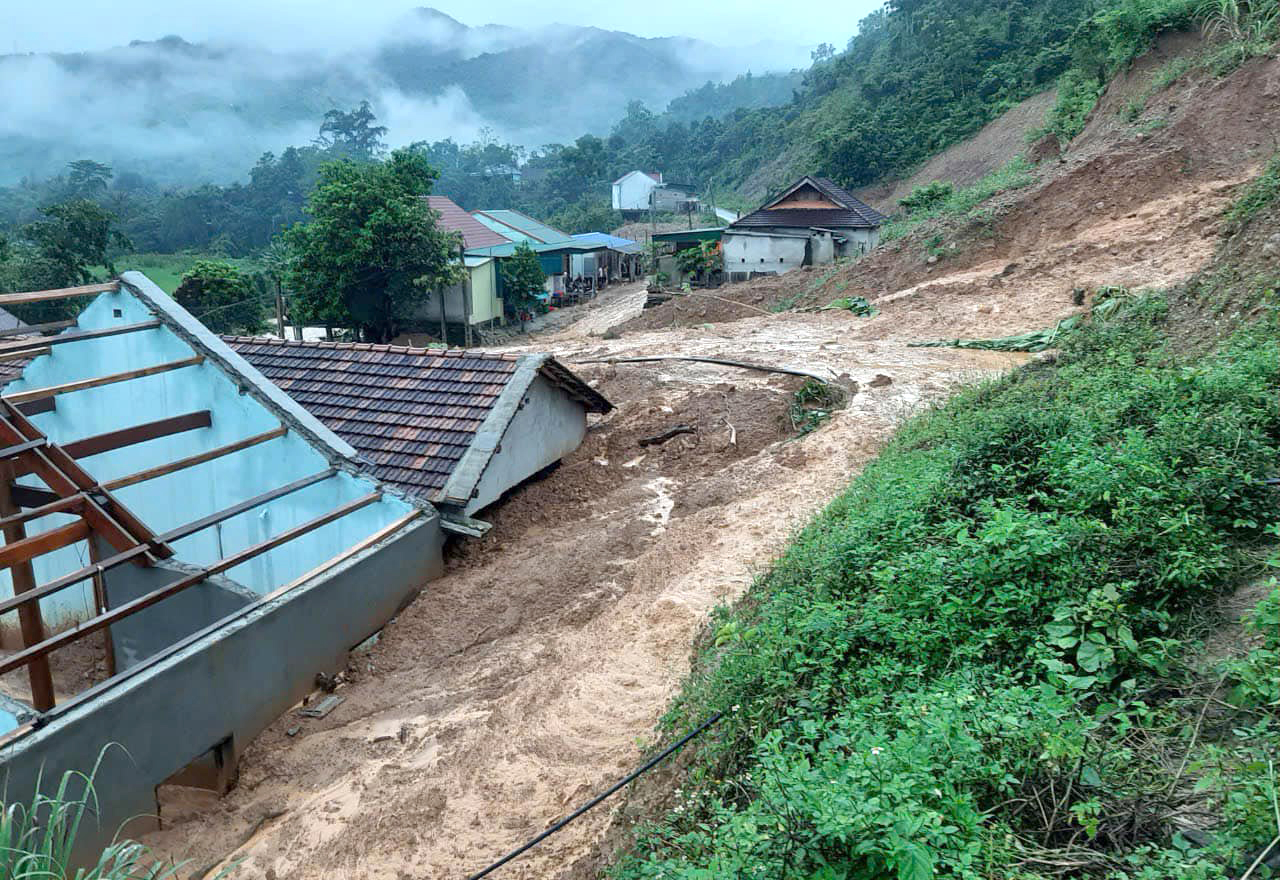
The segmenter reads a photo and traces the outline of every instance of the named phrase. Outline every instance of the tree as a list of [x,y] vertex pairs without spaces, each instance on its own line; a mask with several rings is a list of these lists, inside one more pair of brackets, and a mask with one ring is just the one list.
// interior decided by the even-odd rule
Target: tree
[[387,161],[364,164],[344,159],[321,167],[319,183],[307,202],[312,221],[292,227],[284,236],[294,255],[285,277],[294,294],[296,318],[331,326],[357,327],[364,338],[385,343],[395,336],[411,304],[422,301],[430,291],[459,282],[464,271],[456,257],[461,248],[460,237],[439,228],[425,198],[431,191],[436,174],[419,151],[396,150]]
[[67,186],[69,197],[77,199],[98,199],[106,193],[108,185],[113,176],[112,167],[86,158],[69,163]]
[[262,296],[245,276],[232,264],[216,260],[202,260],[196,262],[183,276],[174,296],[175,300],[213,332],[229,334],[257,334],[264,331],[266,313]]
[[537,255],[525,241],[515,248],[514,256],[502,262],[501,266],[504,306],[509,315],[520,320],[522,329],[529,315],[540,313],[545,310],[545,305],[538,295],[544,291],[546,277]]
[[[76,200],[49,206],[42,210],[43,218],[20,228],[18,240],[5,247],[9,254],[7,260],[0,260],[0,290],[14,291],[52,289],[89,283],[95,280],[95,269],[101,265],[109,276],[116,274],[111,258],[112,249],[130,247],[129,241],[114,228],[114,216],[96,203],[88,200]],[[64,299],[11,307],[10,311],[27,323],[41,323],[74,317],[81,305],[75,300]]]
[[93,266],[104,266],[108,275],[116,274],[110,255],[113,249],[125,249],[132,246],[127,238],[114,228],[115,216],[96,203],[85,198],[48,206],[42,210],[44,218],[22,228],[22,237],[33,245],[35,258],[48,265],[44,274],[58,282],[52,286],[69,286],[94,281]]
[[366,99],[355,110],[344,112],[334,108],[325,114],[316,143],[335,154],[360,161],[371,161],[381,156],[387,150],[383,139],[389,130],[384,126],[374,125],[376,118],[369,103]]
[[836,50],[833,45],[824,42],[811,52],[811,58],[814,63],[820,63],[828,60],[832,58],[836,55]]

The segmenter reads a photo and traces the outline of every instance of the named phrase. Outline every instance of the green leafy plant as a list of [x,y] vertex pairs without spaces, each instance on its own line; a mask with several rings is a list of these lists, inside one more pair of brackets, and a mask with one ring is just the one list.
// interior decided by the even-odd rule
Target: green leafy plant
[[[967,392],[908,423],[889,447],[797,537],[740,604],[718,612],[703,654],[665,721],[673,732],[718,709],[727,716],[690,762],[676,807],[638,833],[635,850],[614,868],[617,877],[692,880],[723,876],[876,880],[888,877],[1047,878],[1068,861],[1076,875],[1145,880],[1237,877],[1276,832],[1267,757],[1280,720],[1265,652],[1232,672],[1234,707],[1214,726],[1196,724],[1205,695],[1162,699],[1158,682],[1181,674],[1203,608],[1238,585],[1251,555],[1274,544],[1272,491],[1263,484],[1280,456],[1280,373],[1273,317],[1246,327],[1212,353],[1186,358],[1162,342],[1168,308],[1162,298],[1112,295],[1104,312],[1065,335],[1057,365],[1032,367]],[[1223,818],[1224,831],[1208,846],[1190,848],[1167,818],[1172,790],[1181,803]],[[1253,625],[1267,627],[1276,612],[1268,599]],[[1170,754],[1187,760],[1171,780]]]
[[540,314],[547,309],[540,295],[544,291],[546,276],[537,255],[527,243],[520,243],[512,257],[501,262],[504,305],[509,316],[523,322],[526,315]]
[[857,316],[864,317],[871,317],[879,313],[864,297],[858,296],[838,298],[822,308],[822,310],[846,310]]
[[266,304],[272,297],[269,291],[255,289],[252,278],[244,276],[237,267],[224,261],[214,260],[199,260],[183,276],[174,294],[175,300],[213,332],[229,334],[258,334],[265,328]]
[[[97,798],[94,785],[98,769],[109,746],[100,753],[94,767],[88,774],[70,771],[63,774],[52,794],[42,792],[43,774],[37,777],[36,791],[29,802],[3,802],[0,811],[0,877],[15,880],[173,880],[179,876],[184,864],[167,864],[158,860],[146,846],[131,840],[117,840],[104,849],[93,865],[74,867],[73,854],[78,836],[97,810]],[[216,874],[212,880],[228,877],[234,869],[233,865]]]
[[814,379],[807,379],[802,387],[793,395],[788,414],[792,429],[798,435],[802,436],[815,430],[831,418],[834,411],[842,404],[844,399],[839,389],[828,383],[820,382]]
[[930,212],[943,207],[954,194],[955,189],[953,183],[935,180],[927,184],[916,187],[909,196],[900,200],[899,204],[908,216],[920,212]]
[[1280,152],[1270,159],[1260,174],[1244,188],[1243,192],[1226,211],[1225,218],[1228,230],[1232,233],[1238,232],[1246,226],[1265,208],[1280,199]]

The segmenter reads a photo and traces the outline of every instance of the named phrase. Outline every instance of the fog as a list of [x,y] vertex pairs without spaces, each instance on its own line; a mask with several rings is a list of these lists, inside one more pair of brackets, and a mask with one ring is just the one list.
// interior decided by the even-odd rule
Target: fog
[[[15,3],[4,14],[5,29],[0,35],[0,53],[102,50],[138,39],[151,40],[174,33],[194,42],[231,42],[285,49],[315,49],[334,45],[365,46],[380,42],[395,30],[414,3],[410,0],[363,0],[359,3],[304,0],[221,0],[216,5],[174,3],[170,0],[52,0],[42,3]],[[643,4],[602,4],[594,0],[434,0],[429,5],[472,26],[495,23],[523,30],[560,23],[623,31],[645,37],[688,36],[723,45],[745,45],[771,40],[795,46],[812,46],[824,41],[840,44],[852,34],[858,20],[881,5],[877,0],[792,0],[781,14],[778,6],[766,0],[650,0]]]
[[[483,130],[526,147],[571,140],[588,131],[603,135],[637,97],[657,112],[672,98],[707,81],[724,81],[746,71],[786,70],[806,65],[813,45],[779,38],[786,31],[758,21],[748,29],[751,43],[738,36],[752,3],[732,3],[733,28],[703,29],[714,43],[677,35],[677,39],[640,39],[595,27],[613,23],[652,33],[677,28],[694,33],[700,15],[629,17],[597,7],[577,25],[557,25],[531,14],[527,5],[491,1],[476,13],[531,26],[495,25],[467,26],[442,13],[368,0],[354,16],[352,3],[319,15],[312,4],[277,4],[260,10],[235,0],[216,10],[125,1],[112,5],[109,22],[95,2],[73,16],[58,3],[7,12],[19,52],[0,59],[0,185],[56,173],[70,160],[89,157],[166,183],[241,180],[261,153],[312,142],[325,111],[371,101],[392,147],[422,140],[473,141]],[[144,38],[170,25],[185,28],[183,36],[98,48],[125,25]],[[33,47],[77,48],[76,52],[50,55],[29,51]],[[575,3],[548,5],[560,15],[575,15]],[[66,24],[50,30],[50,16]]]

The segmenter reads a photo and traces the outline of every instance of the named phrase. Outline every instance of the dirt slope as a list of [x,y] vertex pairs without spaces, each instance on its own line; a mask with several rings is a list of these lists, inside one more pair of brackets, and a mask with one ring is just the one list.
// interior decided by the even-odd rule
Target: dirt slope
[[[1166,287],[1186,280],[1208,265],[1218,241],[1222,211],[1280,144],[1280,58],[1258,57],[1225,78],[1204,74],[1189,76],[1160,92],[1152,91],[1151,81],[1163,63],[1199,51],[1199,39],[1183,34],[1163,40],[1158,50],[1111,83],[1086,129],[1061,159],[1044,161],[1032,186],[996,196],[978,218],[937,221],[819,279],[795,273],[764,283],[773,301],[819,307],[840,296],[861,295],[876,304],[882,313],[857,331],[864,339],[924,339],[1001,335],[1039,329],[1088,305],[1076,303],[1077,290],[1088,294],[1101,286]],[[708,320],[707,309],[676,301],[644,315],[642,327],[681,326]],[[724,294],[760,307],[762,286],[754,285],[740,293],[729,287]],[[1127,112],[1130,101],[1146,96],[1145,108],[1135,119]]]
[[[148,841],[171,855],[193,857],[197,868],[240,859],[239,877],[464,877],[549,825],[642,760],[644,742],[687,669],[690,645],[712,607],[739,595],[793,532],[860,469],[904,416],[947,396],[956,386],[1018,363],[1019,356],[908,347],[910,340],[957,336],[992,336],[1044,327],[1077,310],[1072,291],[1110,284],[1153,286],[1181,281],[1203,267],[1215,250],[1221,210],[1272,149],[1270,132],[1280,129],[1280,60],[1257,59],[1226,79],[1191,79],[1155,96],[1135,125],[1116,112],[1145,89],[1157,64],[1143,63],[1111,87],[1090,127],[1060,162],[1048,162],[1035,185],[997,198],[989,224],[942,223],[834,271],[801,272],[714,292],[744,304],[682,299],[641,314],[643,292],[618,287],[581,312],[581,320],[523,346],[553,352],[594,382],[619,408],[593,426],[583,447],[552,474],[521,489],[486,514],[495,526],[489,538],[453,549],[449,571],[395,621],[369,653],[352,659],[344,704],[320,722],[283,717],[248,749],[237,789],[221,802],[170,798],[163,831]],[[807,437],[793,437],[787,415],[796,385],[792,378],[675,361],[644,365],[587,363],[609,358],[657,354],[711,355],[802,368],[858,384],[848,408]],[[506,878],[563,877],[596,859],[617,804],[596,811],[500,873]],[[764,313],[780,301],[819,304],[855,293],[876,301],[882,312],[869,320],[837,311]],[[637,441],[679,424],[694,429],[662,445],[641,448]],[[937,233],[942,256],[931,263],[923,242]]]
[[1051,89],[1023,101],[986,126],[972,138],[953,146],[934,156],[905,178],[869,186],[856,191],[855,195],[888,214],[897,209],[899,200],[907,196],[917,187],[933,181],[951,182],[958,187],[969,185],[1004,166],[1016,157],[1028,152],[1028,134],[1044,125],[1045,116],[1056,98],[1056,90]]
[[[663,331],[606,341],[577,330],[537,343],[569,362],[658,352],[729,356],[846,375],[862,388],[832,422],[807,437],[794,438],[787,414],[798,379],[697,364],[578,365],[619,408],[592,429],[586,444],[551,475],[520,490],[488,514],[495,527],[489,538],[455,548],[447,577],[432,583],[368,654],[352,660],[344,704],[321,722],[284,717],[254,743],[243,761],[239,787],[221,802],[172,804],[168,828],[148,841],[200,868],[226,857],[244,860],[237,877],[462,877],[528,838],[640,761],[645,739],[686,671],[691,642],[712,606],[738,596],[798,527],[849,480],[904,415],[943,397],[958,384],[1015,364],[1020,356],[904,348],[896,343],[847,342],[852,316],[829,313],[759,317],[719,329]],[[547,877],[591,854],[612,813],[601,809],[503,873],[508,877]],[[695,428],[661,446],[640,448],[637,441],[677,424]]]

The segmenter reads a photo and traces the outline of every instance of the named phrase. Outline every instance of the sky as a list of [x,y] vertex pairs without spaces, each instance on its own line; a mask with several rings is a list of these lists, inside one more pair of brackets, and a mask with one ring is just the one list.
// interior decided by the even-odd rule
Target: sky
[[355,41],[375,41],[414,5],[431,5],[468,25],[495,23],[526,27],[562,22],[625,31],[646,37],[684,35],[727,46],[772,41],[808,46],[829,42],[842,49],[861,18],[879,6],[882,0],[791,0],[781,7],[773,0],[647,0],[640,4],[591,0],[437,0],[426,4],[412,0],[218,0],[214,4],[163,0],[46,0],[41,2],[1,0],[0,53],[92,50],[175,34],[193,42],[250,41],[293,49],[317,48]]

